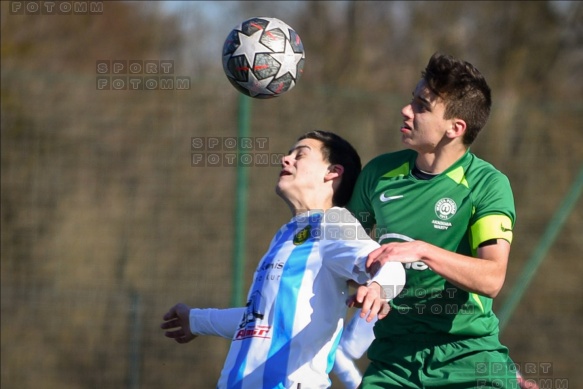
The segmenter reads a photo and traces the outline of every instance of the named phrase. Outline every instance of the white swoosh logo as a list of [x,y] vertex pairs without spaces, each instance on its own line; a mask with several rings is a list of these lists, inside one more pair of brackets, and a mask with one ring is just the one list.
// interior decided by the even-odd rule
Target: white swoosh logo
[[380,244],[383,240],[388,239],[398,239],[404,241],[410,242],[414,240],[413,239],[405,235],[394,233],[388,233],[381,235],[378,239],[378,243]]
[[402,195],[398,195],[386,197],[383,192],[380,197],[381,202],[386,202],[402,198],[405,197]]

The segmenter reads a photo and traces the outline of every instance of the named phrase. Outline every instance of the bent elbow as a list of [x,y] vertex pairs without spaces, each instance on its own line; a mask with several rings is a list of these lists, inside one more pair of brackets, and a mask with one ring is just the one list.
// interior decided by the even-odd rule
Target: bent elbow
[[504,278],[503,278],[499,280],[492,281],[488,286],[483,292],[484,296],[493,299],[497,297],[501,290],[503,286],[504,282]]
[[485,293],[485,297],[492,298],[492,299],[496,298],[500,291],[500,289],[495,289],[497,290],[492,290],[487,293]]

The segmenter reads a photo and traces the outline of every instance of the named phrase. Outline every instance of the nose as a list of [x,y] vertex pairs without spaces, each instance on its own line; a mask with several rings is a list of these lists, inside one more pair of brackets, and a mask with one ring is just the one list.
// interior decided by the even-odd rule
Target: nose
[[289,159],[290,159],[290,155],[286,155],[281,158],[281,163],[282,167],[283,167],[290,164],[291,163]]
[[410,103],[406,105],[401,109],[401,115],[406,119],[411,119],[413,116],[413,111]]

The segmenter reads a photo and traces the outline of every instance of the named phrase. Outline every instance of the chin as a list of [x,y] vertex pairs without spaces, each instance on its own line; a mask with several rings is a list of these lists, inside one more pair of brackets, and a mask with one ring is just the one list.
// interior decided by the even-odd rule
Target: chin
[[283,188],[282,188],[280,183],[278,183],[275,187],[275,193],[279,196],[283,198],[285,198],[285,192]]
[[412,143],[409,138],[402,137],[401,142],[406,148],[415,150],[415,148],[413,144]]
[[404,135],[401,137],[401,141],[403,145],[407,148],[415,150],[419,149],[418,148],[413,139],[411,139],[411,137]]

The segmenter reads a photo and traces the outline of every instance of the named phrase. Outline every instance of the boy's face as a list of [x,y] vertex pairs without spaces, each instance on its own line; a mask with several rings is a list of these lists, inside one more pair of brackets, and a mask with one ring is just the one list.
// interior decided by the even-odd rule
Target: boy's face
[[446,132],[452,125],[452,121],[448,119],[444,119],[445,109],[445,103],[427,87],[425,80],[422,79],[417,85],[413,95],[412,101],[401,110],[403,118],[403,124],[401,128],[402,138],[402,142],[409,147],[419,152],[434,152],[439,146],[444,139]]
[[321,150],[322,142],[318,140],[309,138],[298,141],[289,152],[288,155],[282,158],[282,167],[276,187],[277,194],[288,199],[301,199],[307,195],[312,191],[322,189],[325,182],[325,177],[329,172],[328,170],[331,164],[325,160]]

